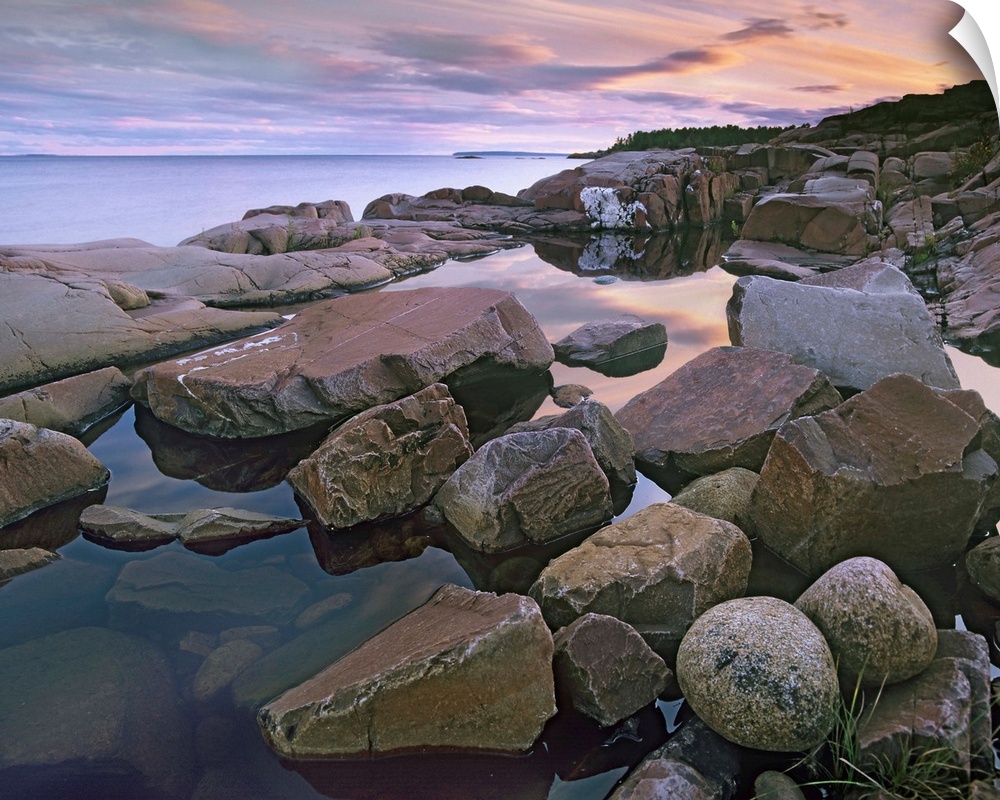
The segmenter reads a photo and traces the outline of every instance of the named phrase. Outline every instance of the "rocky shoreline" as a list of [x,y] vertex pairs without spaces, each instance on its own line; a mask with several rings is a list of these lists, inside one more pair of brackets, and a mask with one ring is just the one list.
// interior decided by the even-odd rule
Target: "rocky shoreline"
[[[1000,366],[1000,156],[955,182],[962,157],[997,122],[986,85],[970,84],[937,96],[905,98],[746,147],[613,154],[540,181],[513,197],[477,187],[378,198],[356,220],[341,201],[266,208],[165,249],[131,239],[58,246],[0,245],[0,577],[8,581],[54,563],[59,545],[38,515],[58,511],[67,527],[112,550],[147,551],[176,542],[209,554],[303,527],[330,552],[329,572],[357,570],[367,556],[342,563],[335,542],[367,526],[401,518],[414,529],[392,545],[403,559],[435,542],[453,553],[477,588],[445,585],[423,606],[322,663],[274,646],[279,629],[308,630],[352,609],[349,594],[306,605],[310,587],[265,565],[236,574],[174,549],[126,564],[106,591],[114,630],[79,628],[0,649],[0,668],[13,699],[34,691],[20,674],[28,661],[42,675],[69,652],[95,674],[128,668],[139,677],[113,693],[132,697],[147,678],[155,714],[173,719],[174,681],[139,635],[145,618],[158,618],[199,661],[189,692],[198,704],[225,698],[255,714],[261,735],[277,756],[294,762],[439,752],[528,753],[557,716],[572,712],[607,732],[635,723],[655,700],[684,698],[693,715],[663,746],[640,753],[612,797],[797,797],[798,787],[769,788],[789,769],[797,782],[834,785],[845,704],[852,705],[854,779],[931,756],[956,797],[998,797],[994,773],[990,636],[953,629],[958,586],[980,593],[988,621],[1000,618],[1000,418],[958,381],[945,340]],[[555,360],[613,375],[645,370],[662,360],[669,332],[635,317],[597,320],[553,344],[514,294],[490,289],[364,291],[455,259],[473,259],[527,242],[566,248],[577,262],[628,264],[641,276],[652,256],[691,231],[706,231],[704,258],[739,276],[726,312],[732,346],[710,349],[613,413],[584,387],[561,387],[566,414],[532,421],[538,403],[507,402],[502,392],[525,382],[550,391],[545,372]],[[217,447],[256,447],[254,480],[293,485],[305,518],[277,518],[230,508],[155,515],[102,504],[110,473],[83,445],[106,418],[133,403],[170,439],[194,436]],[[147,796],[202,798],[178,743],[163,758],[127,736],[127,701],[100,712],[108,733],[91,747],[50,748],[32,721],[49,700],[0,705],[0,777],[34,766],[59,771],[86,760],[98,776],[127,772]],[[623,518],[639,469],[674,497]],[[191,614],[225,620],[227,637],[201,632]],[[248,586],[269,580],[281,590],[250,603]],[[723,251],[719,229],[739,234]],[[843,796],[877,796],[859,785]]]

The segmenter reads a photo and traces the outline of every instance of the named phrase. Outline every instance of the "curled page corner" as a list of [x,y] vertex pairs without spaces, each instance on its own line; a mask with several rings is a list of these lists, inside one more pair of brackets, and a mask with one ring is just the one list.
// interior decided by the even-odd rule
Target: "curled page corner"
[[[986,80],[992,92],[995,104],[1000,115],[1000,96],[998,89],[996,70],[990,47],[992,42],[994,53],[1000,52],[1000,26],[996,25],[997,10],[995,4],[997,0],[954,0],[966,11],[957,25],[950,31],[950,35],[970,54]],[[977,22],[977,18],[988,25],[985,29]]]

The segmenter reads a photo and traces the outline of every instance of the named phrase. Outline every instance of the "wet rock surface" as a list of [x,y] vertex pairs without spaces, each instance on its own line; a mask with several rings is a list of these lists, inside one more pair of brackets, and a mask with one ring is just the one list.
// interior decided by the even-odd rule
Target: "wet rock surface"
[[667,332],[662,323],[650,323],[635,315],[628,314],[612,319],[593,321],[582,326],[552,345],[557,361],[572,366],[587,366],[599,369],[610,362],[644,351],[660,348],[665,349],[667,342]]
[[[668,490],[675,490],[696,476],[711,474],[734,466],[759,471],[775,432],[785,421],[799,416],[813,414],[836,406],[842,399],[823,374],[810,367],[797,366],[783,353],[747,348],[715,348],[693,359],[655,386],[629,401],[615,416],[635,441],[637,467]],[[699,402],[691,403],[691,396],[697,396]]]
[[723,737],[749,748],[772,751],[800,751],[818,745],[834,726],[839,689],[833,657],[821,633],[804,614],[791,605],[770,596],[733,599],[710,608],[694,622],[681,643],[677,658],[677,677],[686,698],[697,715]]
[[[910,376],[898,375],[886,378],[832,410],[786,423],[775,436],[753,493],[750,513],[757,533],[768,547],[806,573],[817,575],[847,557],[863,554],[878,558],[897,571],[920,570],[953,563],[966,546],[997,468],[995,461],[979,448],[979,424],[954,404]],[[878,538],[868,535],[873,525],[880,531]]]
[[486,289],[429,289],[358,295],[313,305],[274,331],[229,346],[149,368],[138,374],[133,394],[160,419],[185,430],[214,436],[252,438],[303,428],[325,419],[333,420],[412,393],[472,365],[485,371],[489,366],[544,370],[552,362],[552,351],[534,319],[510,293]]
[[426,504],[458,467],[472,455],[465,415],[442,383],[433,385],[394,403],[373,408],[351,419],[332,433],[315,452],[298,464],[286,478],[315,512],[323,525],[329,528],[348,528],[358,524],[406,514]]
[[287,692],[261,709],[258,722],[270,746],[290,758],[325,756],[383,754],[420,747],[519,752],[529,749],[556,708],[552,672],[552,639],[533,600],[515,595],[496,596],[447,585],[425,604],[307,682]]

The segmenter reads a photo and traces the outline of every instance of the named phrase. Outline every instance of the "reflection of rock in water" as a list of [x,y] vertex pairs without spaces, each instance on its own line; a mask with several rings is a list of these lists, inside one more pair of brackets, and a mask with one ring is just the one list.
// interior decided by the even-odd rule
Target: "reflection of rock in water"
[[579,275],[615,274],[624,279],[655,280],[686,276],[709,269],[722,261],[722,256],[731,242],[730,232],[719,225],[707,228],[687,228],[668,233],[643,233],[623,234],[605,231],[584,237],[536,235],[529,238],[539,258],[558,268]]
[[79,535],[78,521],[84,508],[94,504],[102,503],[107,494],[108,486],[106,484],[100,488],[77,496],[39,510],[26,517],[3,528],[0,549],[12,549],[38,547],[54,551],[74,540]]
[[379,523],[363,524],[350,529],[330,531],[314,520],[308,524],[309,538],[319,564],[324,571],[332,575],[344,575],[386,562],[402,561],[420,556],[432,542],[428,529],[420,514],[412,514],[407,517],[389,520]]
[[454,399],[464,409],[468,423],[471,443],[477,448],[487,441],[502,434],[513,424],[530,419],[547,398],[553,383],[551,373],[527,372],[523,370],[494,368],[480,374],[467,373],[467,368],[459,371],[445,380]]
[[329,431],[330,424],[326,423],[303,430],[271,437],[241,440],[212,438],[191,434],[160,421],[145,407],[135,406],[135,430],[150,448],[156,466],[164,475],[183,480],[192,479],[209,489],[230,492],[252,492],[270,488],[282,482],[290,469],[313,450]]

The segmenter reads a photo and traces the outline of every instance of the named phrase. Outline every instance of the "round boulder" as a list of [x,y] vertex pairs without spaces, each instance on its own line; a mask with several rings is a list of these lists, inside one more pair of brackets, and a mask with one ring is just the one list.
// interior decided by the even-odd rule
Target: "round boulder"
[[860,680],[860,686],[872,687],[899,682],[922,672],[933,659],[937,649],[937,633],[932,614],[920,597],[909,587],[902,584],[887,564],[870,557],[857,557],[841,562],[822,575],[796,601],[795,606],[809,617],[827,640],[838,666],[839,674],[845,690],[850,690]]
[[830,649],[819,630],[803,613],[790,604],[773,597],[750,597],[731,600],[712,607],[695,621],[682,640],[677,657],[677,677],[684,696],[696,714],[717,733],[739,745],[767,751],[803,751],[820,743],[834,727],[839,691],[837,675]]
[[974,585],[993,600],[1000,600],[1000,537],[988,537],[977,545],[967,553],[965,562],[967,571]]

